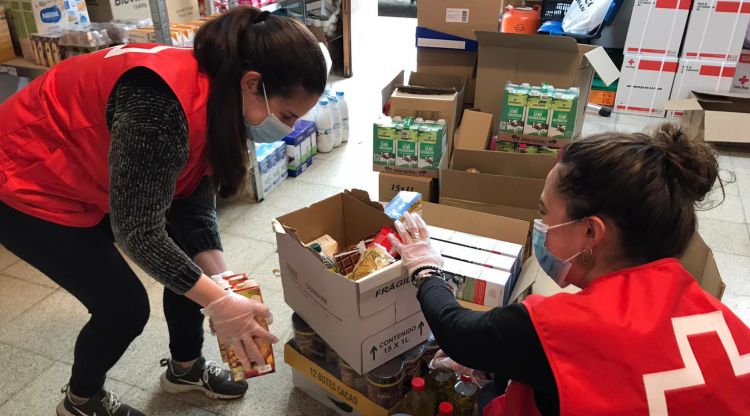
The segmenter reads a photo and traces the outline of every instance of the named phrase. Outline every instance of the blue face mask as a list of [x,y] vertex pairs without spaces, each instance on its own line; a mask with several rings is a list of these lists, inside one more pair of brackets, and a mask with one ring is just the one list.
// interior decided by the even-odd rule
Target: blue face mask
[[578,222],[579,220],[572,221],[554,226],[549,226],[545,224],[539,219],[535,219],[532,237],[532,245],[535,256],[543,271],[549,276],[562,288],[566,287],[569,283],[565,280],[572,266],[571,261],[580,254],[580,252],[567,259],[561,259],[553,255],[546,246],[546,238],[549,230]]
[[[252,124],[246,120],[244,120],[247,134],[250,139],[257,143],[268,143],[281,140],[293,132],[293,128],[280,121],[275,115],[271,113],[264,84],[262,84],[263,86],[264,97],[268,114],[266,118],[257,126]],[[244,94],[243,97],[243,115],[244,113]]]

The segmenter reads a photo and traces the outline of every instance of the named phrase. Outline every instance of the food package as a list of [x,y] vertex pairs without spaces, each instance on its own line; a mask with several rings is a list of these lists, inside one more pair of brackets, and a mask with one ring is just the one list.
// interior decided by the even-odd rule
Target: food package
[[368,246],[350,275],[346,276],[350,279],[356,281],[378,270],[385,268],[396,261],[393,254],[395,254],[393,246],[387,236],[390,235],[399,236],[394,231],[387,227],[383,227],[380,232]]
[[334,257],[338,251],[338,242],[329,235],[326,234],[308,243],[307,246],[310,246],[314,243],[319,243],[322,249],[322,253],[329,257]]
[[422,208],[421,201],[422,203],[422,197],[420,193],[417,192],[401,191],[385,206],[385,213],[391,218],[395,220],[402,220],[403,216],[406,212],[421,214]]
[[[260,366],[256,363],[252,363],[252,368],[248,369],[244,368],[231,345],[219,344],[222,360],[229,365],[233,381],[239,381],[245,379],[261,376],[275,372],[275,364],[272,346],[269,342],[256,339],[255,342],[261,354],[265,357],[266,363]],[[253,300],[261,303],[263,302],[260,287],[256,281],[250,278],[245,274],[238,274],[224,277],[234,292]],[[262,317],[256,317],[256,319],[263,328],[268,329],[268,323]]]

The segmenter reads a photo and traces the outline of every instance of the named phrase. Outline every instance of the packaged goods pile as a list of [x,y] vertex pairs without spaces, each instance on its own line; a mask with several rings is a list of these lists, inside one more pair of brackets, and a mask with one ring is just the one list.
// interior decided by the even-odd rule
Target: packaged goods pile
[[[226,345],[219,339],[219,344],[222,360],[229,365],[233,380],[237,381],[269,374],[275,372],[275,363],[272,346],[269,342],[262,341],[256,338],[255,341],[258,349],[266,362],[262,364],[253,362],[251,363],[252,367],[248,369],[243,366],[231,345]],[[263,303],[260,287],[256,281],[245,274],[236,274],[220,277],[224,281],[219,283],[228,290],[233,290],[235,293],[253,300],[257,302]],[[268,324],[262,317],[255,317],[259,324],[267,330]]]
[[256,153],[256,157],[259,168],[264,195],[266,195],[279,186],[288,176],[287,151],[287,147],[284,141],[270,143],[255,143]]
[[383,116],[373,124],[373,162],[375,171],[384,170],[383,167],[398,167],[400,171],[430,171],[436,176],[440,167],[440,163],[446,150],[446,120],[426,120],[419,118],[395,116],[391,117]]

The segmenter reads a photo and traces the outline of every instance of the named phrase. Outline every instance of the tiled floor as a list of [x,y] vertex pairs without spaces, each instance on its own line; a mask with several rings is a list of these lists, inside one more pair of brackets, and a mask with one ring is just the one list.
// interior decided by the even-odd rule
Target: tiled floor
[[[329,155],[320,155],[311,169],[299,178],[287,180],[261,204],[231,204],[220,209],[219,216],[227,256],[233,270],[249,272],[260,280],[266,298],[276,317],[271,330],[282,339],[290,338],[290,309],[284,304],[280,281],[273,271],[278,267],[270,221],[275,217],[351,187],[363,188],[376,195],[378,177],[370,171],[369,158],[370,147],[368,123],[379,109],[380,87],[401,67],[414,67],[413,37],[414,21],[394,19],[374,19],[359,26],[383,34],[377,39],[355,38],[355,78],[341,81],[337,87],[346,90],[352,114],[352,141]],[[75,299],[38,272],[0,247],[0,415],[51,415],[61,396],[58,391],[68,380],[74,340],[78,331],[87,319],[87,312]],[[332,413],[292,387],[290,368],[281,362],[277,374],[252,380],[246,399],[229,403],[217,403],[198,396],[185,395],[172,397],[158,391],[159,359],[167,355],[167,330],[160,304],[163,287],[139,271],[151,297],[152,317],[145,330],[109,375],[108,387],[119,393],[125,400],[152,415],[326,415]],[[720,161],[723,177],[737,179],[726,187],[726,201],[719,208],[699,213],[701,234],[713,249],[727,288],[724,300],[744,321],[750,323],[750,154],[723,154]],[[584,125],[587,134],[605,130],[638,131],[659,120],[616,115],[609,119],[589,117]],[[216,343],[208,336],[204,354],[211,359],[218,359]],[[402,45],[401,60],[378,58],[393,55],[396,44]],[[276,349],[277,357],[282,358],[281,344]]]

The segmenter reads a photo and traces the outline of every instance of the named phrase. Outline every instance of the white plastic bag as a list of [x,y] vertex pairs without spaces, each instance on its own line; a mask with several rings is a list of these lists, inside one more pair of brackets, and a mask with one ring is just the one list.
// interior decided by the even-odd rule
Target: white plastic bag
[[562,27],[564,32],[572,34],[585,35],[598,28],[602,23],[613,0],[573,0],[562,22]]

